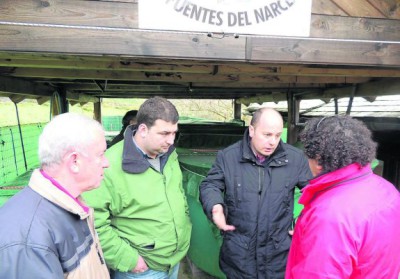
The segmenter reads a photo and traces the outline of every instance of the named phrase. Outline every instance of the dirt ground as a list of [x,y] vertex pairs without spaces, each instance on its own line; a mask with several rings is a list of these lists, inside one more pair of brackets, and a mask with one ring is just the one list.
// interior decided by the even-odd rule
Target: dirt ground
[[197,267],[193,265],[187,257],[186,257],[181,261],[180,266],[180,271],[179,269],[178,279],[217,279],[217,278],[210,275],[197,268]]

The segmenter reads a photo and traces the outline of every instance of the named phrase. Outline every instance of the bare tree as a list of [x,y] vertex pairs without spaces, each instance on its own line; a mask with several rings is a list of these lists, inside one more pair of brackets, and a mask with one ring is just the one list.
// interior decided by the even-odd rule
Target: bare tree
[[181,116],[195,117],[200,118],[204,118],[208,120],[221,121],[228,121],[233,119],[233,105],[231,100],[171,100],[176,106]]

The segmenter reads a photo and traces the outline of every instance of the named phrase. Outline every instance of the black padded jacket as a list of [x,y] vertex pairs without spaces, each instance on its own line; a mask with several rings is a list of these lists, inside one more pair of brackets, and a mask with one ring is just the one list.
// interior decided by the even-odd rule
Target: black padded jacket
[[214,164],[200,186],[200,197],[203,208],[208,218],[212,220],[211,211],[214,204],[222,204],[227,218],[227,224],[234,225],[237,230],[223,233],[223,242],[220,253],[220,267],[228,278],[284,278],[285,267],[292,237],[288,233],[292,226],[293,218],[294,190],[295,186],[304,187],[312,177],[306,157],[302,151],[281,141],[274,153],[261,164],[257,162],[255,156],[250,147],[248,130],[247,129],[242,140],[218,152],[216,160]]

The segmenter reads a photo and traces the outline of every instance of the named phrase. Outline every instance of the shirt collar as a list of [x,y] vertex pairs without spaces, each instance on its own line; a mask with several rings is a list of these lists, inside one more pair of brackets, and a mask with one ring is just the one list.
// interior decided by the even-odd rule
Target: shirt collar
[[151,157],[140,148],[133,137],[132,138],[133,142],[136,148],[142,156],[146,159],[157,159],[163,156],[166,153],[159,154],[155,156],[157,157],[153,158]]
[[266,160],[266,157],[258,154],[253,151],[254,154],[257,160],[257,162],[261,164],[262,163]]
[[250,149],[253,153],[258,163],[261,164],[265,161],[267,157],[262,155],[260,155],[256,152],[253,149],[251,145],[251,139],[249,135],[249,138],[248,145]]

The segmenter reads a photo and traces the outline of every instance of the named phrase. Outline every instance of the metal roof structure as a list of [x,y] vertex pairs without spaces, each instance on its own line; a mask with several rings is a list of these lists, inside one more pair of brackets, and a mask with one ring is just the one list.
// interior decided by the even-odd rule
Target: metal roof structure
[[[300,104],[299,114],[304,117],[320,117],[338,114],[343,115],[347,113],[349,105],[351,106],[349,113],[350,116],[358,118],[364,118],[368,117],[379,118],[396,118],[400,119],[400,95],[395,95],[391,96],[378,96],[373,102],[360,97],[355,97],[352,101],[349,97],[338,99],[337,104],[337,113],[335,102],[333,99],[326,103],[321,100],[303,100]],[[247,107],[247,111],[249,114],[261,107],[269,107],[274,108],[283,113],[286,113],[288,109],[287,101],[281,101],[279,102],[266,102],[260,105],[261,104],[254,103]]]

